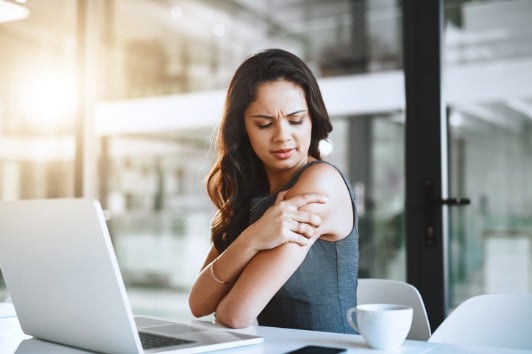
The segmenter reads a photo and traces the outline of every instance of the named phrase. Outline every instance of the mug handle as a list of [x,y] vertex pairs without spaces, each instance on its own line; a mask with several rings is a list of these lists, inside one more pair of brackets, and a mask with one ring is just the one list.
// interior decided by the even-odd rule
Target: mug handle
[[356,310],[356,308],[354,307],[352,308],[351,308],[347,311],[346,318],[348,322],[351,326],[356,332],[360,333],[357,322],[353,321],[352,316],[352,315]]

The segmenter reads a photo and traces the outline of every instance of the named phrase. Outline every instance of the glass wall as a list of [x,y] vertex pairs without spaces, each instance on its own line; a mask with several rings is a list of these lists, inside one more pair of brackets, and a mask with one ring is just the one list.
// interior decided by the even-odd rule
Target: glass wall
[[532,288],[532,194],[528,185],[532,179],[532,147],[531,143],[532,111],[532,83],[530,75],[532,68],[532,32],[529,25],[532,14],[532,2],[514,0],[458,3],[448,0],[445,37],[448,114],[450,129],[450,179],[451,195],[471,198],[471,205],[450,209],[450,250],[449,254],[450,274],[449,283],[451,308],[471,296],[483,293],[510,292],[530,292]]
[[[283,47],[303,57],[318,77],[335,127],[332,135],[333,151],[326,157],[347,173],[357,191],[360,217],[360,277],[406,278],[403,222],[404,194],[404,104],[402,74],[401,2],[397,0],[350,1],[250,0],[227,1],[193,0],[171,1],[149,0],[30,0],[6,2],[18,8],[19,18],[6,18],[7,11],[0,6],[0,200],[78,196],[78,183],[85,183],[84,196],[98,198],[111,217],[108,222],[120,265],[136,313],[188,316],[184,299],[209,245],[209,222],[213,211],[202,182],[213,160],[211,144],[223,104],[223,94],[233,72],[245,57],[265,47]],[[532,58],[531,4],[528,0],[445,1],[445,92],[450,124],[450,195],[470,197],[472,205],[451,209],[450,242],[450,284],[452,305],[480,292],[531,289],[531,199],[526,182],[531,180],[530,150],[532,114]],[[79,131],[83,115],[79,103],[85,103],[91,132]],[[85,55],[90,70],[81,66],[80,48],[90,48]],[[80,166],[89,166],[95,177],[84,177]],[[0,278],[0,300],[7,293]],[[90,99],[81,89],[91,88]]]
[[372,117],[373,136],[371,149],[372,197],[367,209],[368,214],[362,214],[361,223],[369,222],[371,226],[368,232],[362,234],[361,238],[365,238],[372,246],[368,249],[364,248],[365,242],[360,243],[361,261],[370,260],[366,270],[361,263],[360,277],[364,277],[365,270],[368,277],[406,280],[406,258],[404,227],[405,178],[404,167],[404,134],[403,113],[396,114],[378,115]]
[[[74,195],[74,171],[76,115],[76,85],[75,78],[76,60],[75,43],[76,25],[74,21],[75,11],[72,2],[62,1],[34,1],[26,5],[13,2],[1,1],[0,7],[0,200],[11,200],[27,198],[54,198]],[[6,290],[0,275],[0,301],[6,297]],[[57,16],[57,9],[56,5],[61,5],[61,16]]]
[[[114,45],[109,48],[114,60],[107,71],[120,82],[113,94],[118,100],[101,105],[97,122],[100,126],[100,198],[113,216],[109,222],[120,263],[136,312],[187,315],[188,311],[181,302],[198,271],[209,244],[209,222],[213,212],[202,182],[212,162],[213,153],[211,144],[222,107],[224,91],[234,70],[249,55],[266,47],[283,47],[303,57],[320,79],[342,77],[395,70],[401,67],[399,5],[394,1],[353,2],[349,1],[314,2],[258,1],[221,2],[185,1],[171,7],[148,1],[139,2],[146,10],[133,13],[121,8],[131,6],[131,2],[116,1],[112,12],[114,16],[110,26]],[[348,173],[359,194],[360,221],[362,241],[361,275],[405,278],[404,251],[401,228],[403,191],[402,124],[399,99],[383,112],[382,107],[366,109],[350,108],[347,114],[333,105],[329,106],[335,127],[331,137],[333,149],[327,158]],[[159,16],[147,22],[148,31],[126,31],[127,23],[141,21],[149,9]],[[162,294],[174,299],[163,308],[142,299]],[[340,94],[332,84],[324,86],[324,94],[330,96]],[[128,124],[115,126],[116,111],[121,116],[128,116]],[[351,153],[357,139],[357,154]],[[156,100],[145,100],[146,96],[157,96]],[[390,195],[394,203],[388,203]]]
[[[0,46],[2,50],[0,63],[0,199],[36,198],[66,196],[73,194],[73,160],[75,152],[76,104],[76,93],[75,71],[76,67],[74,42],[76,30],[74,21],[64,21],[46,13],[48,7],[39,2],[33,2],[36,8],[29,10],[25,6],[9,3],[0,5]],[[64,16],[73,19],[75,9],[71,6],[65,6],[63,10]]]
[[[78,164],[82,157],[97,176],[82,181],[91,184],[83,196],[98,198],[110,216],[108,223],[119,262],[135,312],[175,316],[188,314],[184,297],[200,266],[209,244],[209,223],[213,210],[204,188],[203,180],[212,162],[211,144],[223,103],[223,93],[235,69],[245,57],[263,48],[282,47],[301,56],[324,84],[323,89],[335,127],[331,138],[334,148],[327,158],[346,171],[357,191],[360,214],[361,251],[361,275],[405,279],[402,226],[403,190],[403,153],[401,57],[401,31],[400,2],[396,0],[351,1],[337,0],[327,2],[270,0],[208,1],[103,0],[85,1],[59,0],[28,0],[19,5],[27,10],[26,17],[0,23],[1,68],[0,97],[0,200],[43,197],[74,197],[76,181],[82,173]],[[95,134],[75,132],[80,123],[79,101],[88,104],[89,125],[94,126]],[[76,139],[95,139],[82,146],[94,157],[76,154]],[[87,69],[80,65],[80,46],[90,48],[85,55]],[[79,88],[92,88],[89,101]],[[47,109],[55,109],[45,117],[42,101]],[[353,89],[361,91],[355,98],[351,97]],[[351,86],[341,86],[346,79]]]

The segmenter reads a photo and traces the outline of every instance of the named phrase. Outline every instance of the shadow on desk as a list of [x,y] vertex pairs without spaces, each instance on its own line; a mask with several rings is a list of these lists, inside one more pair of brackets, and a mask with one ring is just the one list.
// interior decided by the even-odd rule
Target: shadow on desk
[[52,354],[82,354],[93,353],[75,348],[44,341],[35,338],[32,338],[21,341],[14,354],[33,354],[37,353]]

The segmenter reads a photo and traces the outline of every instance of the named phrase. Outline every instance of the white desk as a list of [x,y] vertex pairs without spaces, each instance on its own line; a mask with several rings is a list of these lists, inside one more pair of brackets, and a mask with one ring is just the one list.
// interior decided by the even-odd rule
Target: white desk
[[[264,337],[264,343],[216,352],[221,353],[260,354],[282,354],[306,345],[316,345],[347,348],[349,353],[374,354],[387,352],[374,350],[368,347],[361,336],[355,335],[297,330],[255,326],[240,330],[234,330],[243,333],[258,334]],[[68,347],[53,344],[33,339],[22,332],[16,317],[0,318],[0,354],[14,353],[19,354],[35,353],[66,354],[79,354],[87,352]],[[530,353],[530,351],[508,350],[497,348],[475,347],[467,347],[407,340],[403,344],[400,351],[394,353],[466,354],[517,354]],[[215,325],[205,322],[194,320],[194,324],[211,327]]]

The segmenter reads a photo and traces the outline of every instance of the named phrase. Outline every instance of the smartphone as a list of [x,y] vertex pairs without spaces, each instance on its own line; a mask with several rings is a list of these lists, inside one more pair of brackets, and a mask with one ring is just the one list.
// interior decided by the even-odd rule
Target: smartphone
[[346,349],[344,348],[328,347],[312,345],[308,345],[286,353],[284,354],[333,354],[346,352]]

